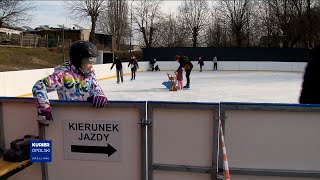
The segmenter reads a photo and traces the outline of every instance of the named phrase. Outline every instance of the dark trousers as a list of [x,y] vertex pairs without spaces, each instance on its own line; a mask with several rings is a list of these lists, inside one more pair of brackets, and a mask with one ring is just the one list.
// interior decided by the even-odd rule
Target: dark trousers
[[185,85],[190,85],[190,79],[191,69],[186,69],[185,72],[186,70],[186,74],[187,84]]
[[133,80],[134,79],[135,81],[136,69],[137,68],[131,68],[131,80]]
[[200,72],[202,72],[202,65],[200,65]]
[[214,63],[214,70],[217,70],[217,63]]
[[117,83],[121,82],[120,81],[120,77],[121,79],[122,84],[123,82],[123,70],[122,69],[118,70],[117,68],[116,72],[117,76]]

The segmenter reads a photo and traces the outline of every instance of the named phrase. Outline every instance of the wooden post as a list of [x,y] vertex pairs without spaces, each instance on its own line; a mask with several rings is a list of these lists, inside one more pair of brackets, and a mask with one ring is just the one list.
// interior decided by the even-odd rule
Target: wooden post
[[23,44],[23,32],[21,32],[20,39],[20,48],[22,48]]
[[29,34],[29,46],[31,46],[31,36]]
[[36,46],[36,34],[34,34],[34,49]]
[[46,39],[46,46],[48,49],[48,35],[45,35]]

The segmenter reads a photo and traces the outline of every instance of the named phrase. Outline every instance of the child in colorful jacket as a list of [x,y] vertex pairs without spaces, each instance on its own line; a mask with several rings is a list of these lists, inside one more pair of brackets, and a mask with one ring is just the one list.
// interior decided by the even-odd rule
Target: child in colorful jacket
[[37,106],[38,112],[38,123],[45,125],[49,125],[53,120],[51,112],[51,106],[48,98],[47,93],[54,91],[57,91],[58,96],[59,100],[82,101],[88,101],[93,103],[96,108],[101,108],[107,105],[108,100],[104,93],[102,89],[99,85],[97,81],[95,72],[92,68],[95,62],[98,55],[98,51],[95,45],[89,42],[85,41],[76,41],[71,45],[70,50],[70,63],[66,63],[61,66],[54,68],[54,72],[50,75],[36,82],[32,89],[33,96]]

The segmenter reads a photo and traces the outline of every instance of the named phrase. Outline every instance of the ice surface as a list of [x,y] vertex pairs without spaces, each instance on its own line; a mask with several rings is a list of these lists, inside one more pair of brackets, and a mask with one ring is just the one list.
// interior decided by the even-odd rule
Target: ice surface
[[[173,72],[166,71],[164,72],[141,72],[136,74],[136,80],[130,81],[131,76],[129,75],[124,76],[124,83],[116,84],[116,78],[113,78],[99,81],[109,100],[137,100],[142,101],[151,100],[155,101],[204,102],[245,102],[268,103],[298,103],[303,77],[303,73],[291,72],[255,72],[233,71],[206,71],[200,72],[196,71],[192,71],[191,76],[191,89],[187,90],[169,91],[166,87],[162,85],[162,81],[168,81],[167,73],[173,74]],[[53,99],[57,99],[57,94],[54,92],[49,94],[49,98]],[[183,80],[185,86],[186,80],[185,75]]]

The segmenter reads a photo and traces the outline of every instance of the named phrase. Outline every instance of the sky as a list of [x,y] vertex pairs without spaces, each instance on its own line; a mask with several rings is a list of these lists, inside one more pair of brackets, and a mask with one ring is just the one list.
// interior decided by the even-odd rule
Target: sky
[[[22,25],[27,25],[31,27],[31,28],[35,28],[39,26],[40,25],[48,25],[51,27],[58,27],[58,24],[63,26],[63,24],[67,27],[72,28],[73,24],[77,24],[85,28],[90,28],[90,23],[86,22],[85,20],[81,22],[82,21],[77,21],[73,19],[70,18],[68,14],[68,10],[65,9],[65,6],[64,1],[56,1],[48,0],[46,1],[31,1],[35,8],[30,14],[32,14],[32,20],[28,24],[24,24]],[[163,3],[162,10],[167,13],[169,12],[173,12],[177,9],[178,5],[182,2],[178,1],[164,1]],[[130,5],[131,1],[129,1]],[[133,4],[135,3],[134,1]]]

